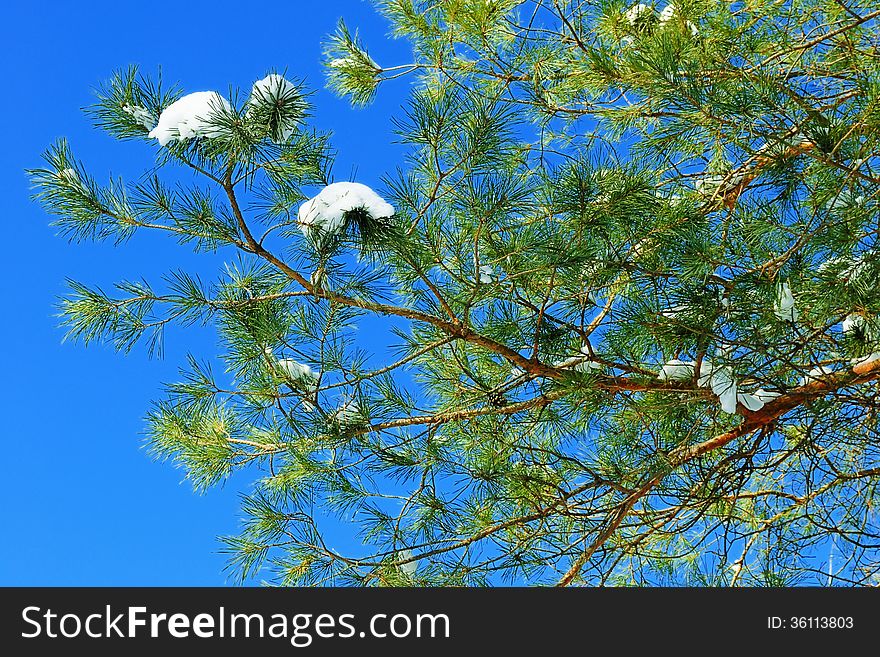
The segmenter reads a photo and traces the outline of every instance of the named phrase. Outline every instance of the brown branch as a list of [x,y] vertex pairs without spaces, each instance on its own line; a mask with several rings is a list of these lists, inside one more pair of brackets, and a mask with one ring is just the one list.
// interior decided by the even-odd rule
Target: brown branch
[[[749,184],[756,179],[764,167],[776,161],[777,157],[762,155],[753,158],[754,165],[744,172],[733,172],[726,177],[713,195],[713,200],[720,197],[724,205],[729,209],[733,209],[739,197]],[[806,140],[801,143],[790,145],[779,155],[777,159],[788,159],[808,152],[816,147],[812,141]]]
[[878,10],[857,18],[858,19],[839,28],[823,34],[816,38],[801,44],[791,47],[789,50],[783,51],[769,57],[760,63],[752,67],[748,72],[752,72],[782,57],[791,52],[808,49],[823,42],[828,39],[850,30],[874,18],[880,17],[880,10]]
[[880,359],[856,364],[849,370],[827,376],[799,387],[781,396],[758,411],[750,412],[741,407],[740,412],[744,417],[743,422],[736,427],[696,445],[679,447],[668,454],[669,467],[666,472],[656,475],[627,497],[615,510],[607,526],[576,559],[556,585],[561,587],[571,584],[578,576],[583,567],[596,551],[609,540],[637,502],[643,498],[673,470],[699,457],[724,446],[738,438],[768,426],[787,412],[809,400],[835,391],[843,387],[867,382],[880,377]]

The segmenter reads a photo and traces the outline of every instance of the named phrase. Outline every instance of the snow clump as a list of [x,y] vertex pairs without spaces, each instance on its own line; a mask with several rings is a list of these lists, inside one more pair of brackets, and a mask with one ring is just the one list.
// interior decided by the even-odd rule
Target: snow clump
[[122,111],[131,116],[141,125],[148,130],[152,130],[155,124],[155,119],[152,113],[142,106],[138,105],[123,104],[121,107]]
[[[677,16],[678,11],[674,4],[670,3],[660,12],[659,19],[659,26],[664,27]],[[691,20],[685,20],[684,23],[690,32],[693,38],[698,35],[698,28]]]
[[73,168],[69,167],[61,170],[56,173],[56,176],[69,186],[80,186],[81,182],[76,170]]
[[225,130],[217,124],[224,111],[231,112],[232,108],[229,102],[217,92],[194,92],[177,100],[163,110],[156,125],[147,136],[157,139],[162,147],[173,141],[184,141],[194,138],[209,138],[221,136]]
[[800,379],[799,384],[801,386],[820,380],[824,377],[835,373],[833,372],[835,371],[825,366],[817,366],[806,373],[806,375]]
[[334,413],[333,417],[339,424],[344,425],[358,424],[362,422],[364,416],[359,405],[355,399],[351,399],[346,402]]
[[[417,570],[417,561],[413,560],[400,564],[398,567],[402,573],[409,577],[413,577]],[[398,560],[412,560],[414,555],[411,550],[406,549],[398,552]]]
[[[717,364],[705,359],[701,364],[697,383],[699,387],[710,388],[718,398],[722,411],[731,414],[736,413],[738,403],[751,412],[759,410],[767,403],[778,397],[780,393],[765,390],[761,388],[751,393],[740,392],[731,367]],[[667,362],[661,369],[657,378],[664,382],[673,381],[687,381],[693,379],[696,369],[696,362],[674,359]]]
[[293,381],[312,381],[318,378],[317,374],[308,365],[300,363],[291,358],[284,358],[277,361],[277,366]]
[[799,314],[795,304],[795,299],[788,282],[783,282],[777,286],[776,298],[774,306],[774,313],[780,320],[795,322],[798,320]]
[[639,3],[630,7],[624,14],[624,18],[631,26],[635,27],[641,20],[646,19],[649,15],[653,15],[654,11],[653,7],[643,3]]
[[[299,91],[295,85],[282,76],[273,73],[254,83],[252,87],[251,94],[247,102],[247,114],[251,116],[256,113],[263,107],[267,107],[273,110],[287,103],[293,103],[299,96]],[[285,142],[294,132],[297,122],[293,117],[289,117],[277,126],[272,137],[276,142]]]
[[483,284],[490,284],[497,281],[497,277],[493,268],[491,265],[481,265],[479,272],[479,282]]
[[314,197],[304,202],[299,208],[298,219],[302,231],[308,238],[323,235],[333,236],[339,234],[345,226],[345,214],[355,210],[367,211],[374,219],[392,217],[395,212],[394,207],[379,196],[368,186],[354,182],[338,182],[326,186]]

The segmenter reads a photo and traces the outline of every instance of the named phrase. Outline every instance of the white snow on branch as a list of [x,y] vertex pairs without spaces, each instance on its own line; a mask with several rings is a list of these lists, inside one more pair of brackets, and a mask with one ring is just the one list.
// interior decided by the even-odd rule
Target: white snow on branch
[[727,176],[715,173],[708,173],[695,181],[695,191],[704,196],[711,196],[715,194],[717,189],[724,184],[727,179]]
[[854,263],[852,258],[843,256],[839,257],[832,257],[820,263],[817,269],[817,273],[823,274],[827,272],[831,273],[840,268],[843,275],[849,274],[851,268]]
[[880,359],[880,352],[874,352],[864,356],[860,357],[851,359],[850,362],[853,365],[857,365],[869,363],[873,362]]
[[[660,12],[659,19],[659,24],[662,28],[671,22],[678,15],[678,11],[674,4],[670,3]],[[685,20],[684,23],[693,37],[698,36],[698,28],[691,20]]]
[[194,92],[179,99],[163,110],[156,125],[149,133],[149,137],[156,138],[163,147],[173,140],[183,141],[200,137],[209,138],[221,136],[224,131],[217,123],[223,112],[231,112],[232,108],[229,102],[217,92]]
[[253,84],[249,103],[257,102],[263,100],[274,100],[287,97],[298,94],[296,86],[281,75],[277,74],[270,74]]
[[[299,92],[296,86],[281,75],[275,74],[270,74],[253,84],[250,97],[247,102],[248,108],[246,113],[251,114],[261,105],[275,106],[293,101],[298,97]],[[277,133],[273,137],[277,141],[282,142],[287,140],[296,128],[296,120],[288,120],[279,125]]]
[[635,26],[643,18],[654,13],[653,7],[643,3],[639,3],[630,7],[623,15],[625,19],[631,26]]
[[553,363],[553,367],[561,369],[570,369],[577,372],[588,373],[593,370],[601,370],[603,366],[599,363],[590,359],[588,355],[578,355],[565,359]]
[[57,177],[69,186],[81,186],[82,183],[75,169],[69,167],[61,170],[56,173]]
[[764,390],[763,388],[759,388],[753,395],[758,398],[767,403],[779,397],[782,393],[778,391],[774,391]]
[[[707,359],[701,362],[699,375],[697,383],[699,387],[710,388],[719,401],[722,411],[731,414],[736,413],[738,404],[751,411],[757,411],[781,393],[759,389],[752,393],[740,392],[731,366],[715,363]],[[658,378],[662,381],[685,381],[692,380],[695,373],[696,365],[695,361],[684,361],[675,359],[668,362],[661,368]]]
[[663,366],[658,374],[658,379],[665,382],[672,381],[684,381],[692,379],[694,376],[696,363],[693,361],[685,361],[674,359],[669,361]]
[[384,218],[393,216],[395,208],[379,196],[368,186],[354,182],[338,182],[325,186],[319,194],[303,203],[298,210],[298,220],[302,231],[308,237],[319,235],[336,235],[345,227],[345,215],[349,212],[360,209],[366,211],[374,218]]
[[[317,393],[319,374],[314,371],[310,366],[289,358],[283,358],[275,361],[275,365],[288,379],[293,385],[303,393],[312,399],[304,398],[301,403],[305,409],[310,412],[316,410],[316,406],[313,402]],[[274,356],[270,348],[266,347],[264,351],[270,360],[274,360]]]
[[781,136],[770,141],[764,141],[755,150],[755,155],[762,155],[776,158],[790,155],[793,150],[796,151],[809,150],[814,145],[813,141],[798,130],[797,131]]
[[817,366],[809,371],[805,376],[800,379],[799,385],[806,385],[812,382],[821,380],[823,377],[834,374],[835,371],[825,366]]
[[854,335],[858,333],[864,333],[867,325],[865,317],[858,314],[849,314],[842,323],[842,329],[845,335]]
[[681,315],[685,313],[689,310],[689,305],[681,304],[659,311],[659,315],[671,319],[677,319]]
[[317,380],[318,376],[310,366],[298,362],[293,359],[287,358],[277,360],[277,366],[287,377],[293,381],[298,382],[312,383]]
[[780,320],[795,322],[798,320],[799,314],[795,304],[795,299],[788,282],[783,282],[777,285],[776,298],[774,306],[774,313]]
[[732,414],[736,412],[738,397],[738,386],[733,374],[732,368],[728,366],[715,364],[708,360],[704,360],[701,364],[698,385],[702,387],[709,387],[718,398],[723,411]]
[[346,402],[334,413],[333,417],[338,423],[344,425],[358,423],[363,417],[360,407],[355,399],[351,399]]
[[141,125],[147,129],[152,130],[155,124],[155,119],[152,113],[141,105],[135,105],[123,104],[121,107],[122,111],[131,116]]
[[843,333],[846,337],[853,338],[861,342],[874,345],[880,341],[880,332],[876,323],[876,318],[870,318],[864,315],[856,313],[850,313],[843,321],[841,325]]
[[[412,577],[415,575],[418,566],[417,561],[413,560],[411,561],[407,561],[399,565],[399,570],[408,577]],[[397,556],[398,561],[409,560],[413,559],[413,552],[407,549],[399,551]]]
[[830,211],[849,208],[854,206],[859,208],[865,204],[865,196],[851,191],[846,192],[841,192],[825,203],[825,208]]
[[852,283],[856,282],[865,274],[870,270],[870,264],[865,258],[866,253],[854,256],[833,257],[820,264],[817,270],[818,274],[832,275],[836,276],[840,281]]
[[574,370],[580,372],[584,373],[588,373],[592,370],[600,370],[603,368],[602,364],[591,360],[583,359],[573,367]]
[[331,68],[337,69],[342,68],[357,66],[357,61],[354,57],[349,56],[345,57],[341,57],[332,59],[326,64]]
[[489,265],[481,265],[479,272],[479,282],[483,284],[489,284],[497,281],[497,277],[495,271],[493,267]]
[[764,390],[762,387],[751,393],[739,393],[737,396],[738,402],[749,411],[758,411],[767,403],[780,396],[780,392]]

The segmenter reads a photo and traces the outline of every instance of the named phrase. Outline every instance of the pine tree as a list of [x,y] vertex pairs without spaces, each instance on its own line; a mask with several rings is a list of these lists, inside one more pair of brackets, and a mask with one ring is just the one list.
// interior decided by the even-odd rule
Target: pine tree
[[[201,322],[217,327],[221,353],[194,355],[148,414],[148,444],[156,456],[182,466],[200,491],[243,469],[254,478],[254,492],[243,496],[244,530],[224,539],[235,574],[283,585],[491,585],[504,584],[715,585],[877,584],[880,566],[878,380],[880,376],[880,263],[877,250],[880,190],[880,5],[846,0],[679,0],[663,7],[612,0],[578,2],[498,0],[383,0],[375,4],[413,49],[413,62],[384,66],[373,60],[360,36],[341,23],[325,48],[328,86],[358,105],[403,82],[412,85],[409,103],[393,120],[409,156],[379,190],[331,181],[331,141],[310,127],[305,85],[273,74],[231,100],[215,94],[185,96],[132,69],[119,72],[101,89],[90,114],[95,124],[121,140],[142,139],[157,145],[158,172],[141,184],[97,183],[62,140],[47,152],[45,166],[30,172],[39,198],[63,234],[75,240],[124,240],[142,231],[162,231],[188,248],[220,252],[230,264],[211,283],[177,270],[155,284],[123,281],[113,295],[75,281],[60,310],[70,338],[110,342],[124,352],[142,340],[155,348],[166,324]],[[162,177],[180,167],[196,171],[205,185],[171,188]],[[349,535],[344,551],[324,540],[327,531]]]

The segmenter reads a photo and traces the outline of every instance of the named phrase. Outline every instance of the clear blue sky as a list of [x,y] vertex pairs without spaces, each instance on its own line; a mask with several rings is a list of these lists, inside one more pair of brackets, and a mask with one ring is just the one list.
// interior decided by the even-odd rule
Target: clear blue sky
[[154,163],[155,150],[142,143],[118,142],[93,127],[80,109],[92,102],[91,90],[116,69],[135,62],[151,73],[161,66],[166,81],[179,81],[184,91],[246,89],[270,69],[286,70],[293,77],[303,77],[316,92],[314,126],[334,131],[333,145],[338,151],[336,179],[349,179],[355,169],[359,181],[374,185],[401,160],[401,147],[394,144],[390,121],[407,92],[406,82],[387,89],[370,108],[355,110],[323,89],[320,46],[340,16],[359,28],[376,61],[404,64],[410,55],[407,43],[388,39],[388,25],[367,2],[352,0],[271,3],[138,1],[73,3],[58,1],[8,4],[4,9],[2,75],[3,84],[2,215],[6,237],[0,285],[3,306],[0,338],[5,354],[0,401],[3,411],[0,486],[4,519],[0,525],[0,585],[224,585],[227,581],[216,535],[235,533],[240,518],[237,495],[249,482],[235,479],[203,496],[195,494],[178,469],[152,461],[141,447],[144,415],[164,382],[174,380],[187,352],[208,357],[217,352],[211,330],[176,329],[167,333],[163,360],[150,359],[143,347],[124,357],[105,346],[84,347],[63,342],[54,309],[67,277],[109,289],[115,280],[139,278],[156,281],[163,272],[180,267],[209,273],[216,270],[217,258],[195,256],[164,238],[142,235],[115,249],[111,243],[70,245],[48,226],[49,219],[32,200],[24,168],[40,165],[40,153],[58,137],[68,137],[75,154],[100,181],[110,173],[134,179]]

